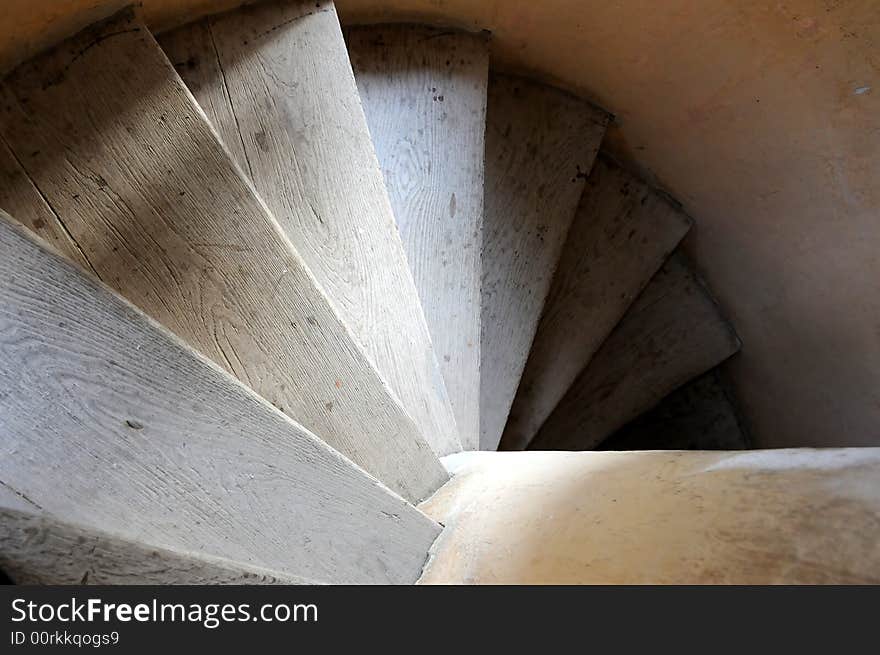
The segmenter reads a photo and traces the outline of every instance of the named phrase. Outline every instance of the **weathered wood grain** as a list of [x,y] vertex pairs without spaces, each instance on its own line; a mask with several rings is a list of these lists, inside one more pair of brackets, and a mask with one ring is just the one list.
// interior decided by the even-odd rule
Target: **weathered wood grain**
[[333,3],[328,1],[266,2],[209,18],[206,23],[184,28],[162,40],[200,104],[216,112],[209,116],[227,140],[242,143],[244,159],[239,161],[343,319],[439,455],[457,451],[461,448],[451,407],[369,133]]
[[208,21],[200,21],[188,25],[183,28],[155,36],[158,42],[216,130],[236,163],[240,165],[247,175],[251,175],[241,136],[239,132],[223,70],[217,53],[213,35]]
[[749,442],[738,418],[737,412],[717,368],[683,385],[664,398],[658,405],[621,428],[598,446],[599,450],[743,450],[749,448]]
[[411,25],[383,25],[354,27],[345,32],[348,49],[376,152],[452,406],[463,448],[473,451],[479,447],[480,309],[484,139],[488,66],[487,36]]
[[715,366],[738,351],[741,343],[729,323],[722,317],[715,302],[680,254],[676,252],[660,269],[551,414],[529,446],[533,450],[587,450],[593,448],[620,427],[655,405],[665,396],[683,384]]
[[607,115],[583,101],[558,90],[515,77],[491,75],[489,86],[486,131],[482,305],[480,418],[482,449],[497,449],[516,392],[559,256],[607,123]]
[[310,581],[261,568],[199,554],[152,547],[145,543],[120,538],[102,532],[61,521],[48,515],[25,512],[0,506],[0,567],[16,584],[47,585],[221,585],[310,584]]
[[12,215],[60,251],[66,254],[75,262],[86,269],[91,270],[87,260],[39,192],[20,165],[4,141],[0,137],[0,209]]
[[26,513],[41,512],[43,511],[27,500],[10,488],[0,483],[0,507]]
[[562,253],[502,439],[501,448],[507,450],[523,449],[527,445],[635,299],[691,227],[690,219],[668,201],[606,158],[600,156],[590,175]]
[[329,582],[412,582],[420,572],[428,549],[441,528],[406,502],[110,290],[0,213],[0,417],[0,485],[36,509],[132,541],[148,541],[152,546],[215,556],[279,571],[287,575]]
[[102,280],[310,430],[405,497],[414,500],[427,496],[447,477],[423,435],[365,355],[291,243],[224,148],[195,101],[142,23],[128,11],[94,26],[13,72],[3,85],[0,131],[91,267]]

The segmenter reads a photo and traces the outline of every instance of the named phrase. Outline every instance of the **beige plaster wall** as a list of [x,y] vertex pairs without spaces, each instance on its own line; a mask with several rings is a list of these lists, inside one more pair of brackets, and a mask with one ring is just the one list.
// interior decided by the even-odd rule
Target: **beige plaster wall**
[[[744,351],[728,365],[758,442],[762,446],[880,444],[880,77],[880,5],[874,0],[619,0],[612,2],[586,0],[338,0],[342,21],[411,19],[493,29],[495,60],[505,67],[533,71],[586,95],[617,115],[618,122],[609,139],[610,148],[674,194],[699,223],[687,245],[743,337]],[[7,66],[122,2],[115,0],[6,0],[0,9],[0,67]],[[238,4],[237,0],[144,0],[146,16],[154,27],[165,27],[188,17]]]

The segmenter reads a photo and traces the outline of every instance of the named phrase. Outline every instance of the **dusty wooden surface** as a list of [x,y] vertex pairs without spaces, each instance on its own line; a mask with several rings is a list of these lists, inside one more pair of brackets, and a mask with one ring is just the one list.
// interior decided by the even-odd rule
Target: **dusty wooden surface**
[[528,447],[534,450],[586,450],[594,447],[620,427],[655,405],[665,396],[686,382],[716,366],[738,350],[740,343],[733,329],[720,313],[717,305],[680,254],[676,253],[660,269],[556,407]]
[[408,499],[422,499],[444,482],[446,475],[423,435],[369,361],[284,233],[232,160],[198,106],[143,24],[128,14],[121,14],[88,30],[15,71],[3,86],[0,131],[73,240],[81,253],[101,279],[278,407]]
[[410,582],[420,573],[428,548],[441,529],[417,510],[93,278],[44,246],[4,214],[0,213],[0,417],[0,485],[36,509],[133,541],[147,539],[154,546],[213,555],[276,570],[288,575],[331,582]]
[[485,36],[411,25],[381,25],[352,28],[345,33],[349,52],[372,138],[455,416],[463,448],[474,451],[479,445],[480,309],[484,139],[489,46]]
[[505,450],[524,449],[635,299],[675,248],[690,227],[690,219],[636,178],[605,158],[600,157],[590,175],[562,253],[500,445]]
[[720,371],[716,368],[684,385],[667,396],[658,405],[621,428],[597,447],[602,450],[740,450],[749,448],[749,442],[738,418],[738,412],[726,386],[721,380]]
[[691,452],[461,453],[443,459],[456,476],[420,508],[447,526],[437,543],[421,582],[448,584],[880,584],[880,448],[859,449],[779,450],[720,453]]
[[0,209],[12,215],[60,251],[65,253],[74,261],[87,270],[91,270],[88,262],[52,211],[46,201],[40,194],[4,141],[0,137]]
[[228,88],[224,80],[224,72],[221,66],[209,20],[202,20],[173,31],[156,36],[158,42],[193,95],[237,164],[241,166],[246,174],[250,174],[242,136],[238,129]]
[[227,141],[237,142],[231,152],[243,152],[241,164],[343,319],[399,398],[435,451],[444,454],[461,450],[454,417],[372,143],[333,2],[267,2],[208,19],[207,23],[184,28],[162,42],[202,106],[213,108],[209,117]]
[[549,87],[514,77],[494,75],[490,77],[487,114],[485,168],[480,411],[482,449],[496,450],[501,438],[559,256],[607,123],[607,115],[585,102]]
[[132,541],[62,521],[47,515],[0,506],[0,567],[16,584],[65,585],[217,585],[302,584],[308,581],[253,566],[193,553],[153,547],[139,541]]

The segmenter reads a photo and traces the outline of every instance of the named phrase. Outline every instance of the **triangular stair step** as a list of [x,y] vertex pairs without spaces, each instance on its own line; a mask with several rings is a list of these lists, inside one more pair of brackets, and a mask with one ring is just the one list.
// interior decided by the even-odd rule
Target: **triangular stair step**
[[372,143],[333,2],[263,2],[209,18],[160,37],[161,44],[254,185],[344,320],[439,456],[461,450],[454,417]]
[[401,235],[455,415],[463,449],[476,450],[479,444],[480,308],[484,139],[489,51],[486,36],[405,24],[352,27],[345,36],[364,109]]
[[481,426],[480,448],[494,451],[498,446],[516,392],[554,272],[588,174],[605,131],[608,115],[582,100],[554,88],[512,76],[492,74],[489,83],[486,130],[482,304],[480,420]]
[[119,296],[0,212],[0,417],[0,478],[3,487],[37,510],[132,541],[147,539],[156,547],[207,554],[284,572],[291,576],[328,582],[408,583],[417,578],[440,527],[396,495]]
[[591,450],[616,430],[656,404],[673,390],[717,365],[738,351],[741,344],[732,327],[722,316],[716,303],[680,253],[675,253],[654,277],[556,407],[529,446],[533,450]]
[[720,378],[720,371],[716,368],[684,385],[667,396],[658,405],[621,428],[599,445],[598,450],[741,450],[749,448],[749,442],[740,424],[737,411]]
[[118,537],[96,530],[62,521],[50,516],[33,511],[23,511],[3,506],[0,501],[0,569],[17,584],[24,585],[202,585],[311,584],[315,582],[262,568],[196,553],[150,546],[146,543]]
[[12,73],[3,86],[0,132],[57,218],[58,228],[75,240],[76,248],[65,250],[74,260],[81,252],[102,280],[289,415],[409,500],[425,498],[448,478],[424,436],[370,362],[291,243],[224,148],[205,116],[143,24],[127,10],[77,35]]
[[670,255],[690,228],[691,220],[667,200],[605,157],[600,157],[592,170],[561,256],[502,440],[501,449],[514,450],[525,448],[648,282]]

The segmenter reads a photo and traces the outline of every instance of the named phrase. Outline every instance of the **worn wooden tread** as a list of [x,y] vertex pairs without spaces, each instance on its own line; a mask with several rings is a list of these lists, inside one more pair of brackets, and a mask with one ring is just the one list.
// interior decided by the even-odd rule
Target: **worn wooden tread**
[[267,1],[215,16],[160,37],[165,50],[238,160],[346,324],[404,406],[436,453],[445,454],[461,450],[454,416],[370,136],[333,1]]
[[232,159],[195,101],[141,21],[128,10],[86,30],[13,72],[3,83],[0,131],[52,212],[53,219],[76,247],[64,250],[71,258],[81,252],[95,275],[345,455],[411,501],[426,497],[445,481],[446,475],[420,430],[379,375],[283,231]]
[[152,546],[221,557],[303,578],[331,582],[410,583],[418,576],[429,548],[441,528],[395,494],[91,276],[86,274],[0,211],[0,417],[0,486],[34,509],[133,541],[147,540]]
[[78,264],[89,271],[90,265],[85,257],[33,183],[3,139],[0,136],[0,209],[12,215],[60,251],[65,253]]
[[600,157],[591,172],[561,256],[502,439],[501,448],[507,450],[522,449],[527,445],[651,278],[673,251],[692,225],[690,219],[663,196],[605,157]]
[[62,521],[47,515],[0,506],[0,567],[16,584],[39,585],[275,585],[311,584],[315,582],[257,567],[195,553],[152,547],[145,543],[117,537],[103,532]]
[[686,382],[716,366],[739,350],[740,342],[733,329],[721,314],[716,303],[680,253],[675,253],[654,277],[551,414],[529,446],[532,450],[587,450],[593,448],[616,430],[656,404],[665,396]]
[[743,450],[749,448],[749,441],[739,420],[737,411],[727,389],[721,380],[720,371],[716,368],[684,385],[664,398],[658,405],[621,428],[598,446],[598,450]]
[[511,76],[491,75],[489,84],[486,132],[482,301],[481,382],[480,402],[481,449],[497,449],[519,383],[558,259],[608,120],[608,115],[584,101],[554,88]]
[[480,309],[484,139],[488,66],[488,42],[485,35],[410,25],[357,26],[346,31],[346,40],[366,117],[404,246],[455,416],[463,448],[470,450],[479,448]]

